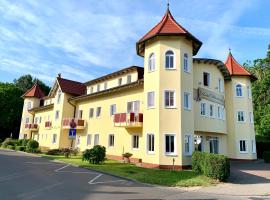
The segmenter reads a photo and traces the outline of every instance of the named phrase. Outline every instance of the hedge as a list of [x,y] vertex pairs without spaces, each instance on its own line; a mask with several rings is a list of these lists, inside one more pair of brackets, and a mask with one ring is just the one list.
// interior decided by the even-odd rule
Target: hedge
[[25,151],[26,150],[26,146],[17,146],[16,145],[15,150],[20,151]]
[[9,145],[7,145],[6,148],[8,149],[15,150],[15,146]]
[[106,148],[103,146],[99,145],[95,145],[92,149],[86,149],[83,153],[83,155],[82,160],[84,161],[88,161],[90,163],[94,164],[98,164],[105,161],[106,152]]
[[263,154],[263,158],[265,163],[270,163],[270,151],[265,151]]
[[195,172],[204,174],[205,175],[211,178],[216,179],[221,181],[225,181],[229,178],[230,174],[230,165],[229,160],[226,156],[222,155],[206,153],[202,152],[195,151],[192,156],[192,168]]

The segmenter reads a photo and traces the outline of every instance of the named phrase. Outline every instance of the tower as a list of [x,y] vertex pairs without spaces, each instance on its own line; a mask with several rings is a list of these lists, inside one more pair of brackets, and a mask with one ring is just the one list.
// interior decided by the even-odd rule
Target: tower
[[[144,57],[144,122],[143,133],[145,136],[145,145],[147,149],[145,155],[148,161],[160,167],[167,168],[173,166],[176,168],[182,168],[187,165],[191,165],[191,157],[194,129],[194,114],[192,105],[193,97],[193,67],[192,56],[196,55],[202,44],[202,43],[179,24],[175,20],[168,7],[166,12],[161,21],[137,42],[137,54]],[[185,142],[187,145],[188,152],[185,152]]]
[[29,124],[32,124],[34,121],[34,117],[33,115],[29,110],[33,109],[31,108],[39,107],[40,105],[40,100],[45,96],[39,85],[36,83],[35,83],[32,88],[29,89],[26,93],[22,95],[22,97],[24,100],[23,110],[22,114],[20,130],[19,138],[21,139],[25,138],[26,139],[30,139],[32,138],[32,134]]
[[231,76],[231,81],[227,81],[225,84],[226,94],[227,122],[228,140],[228,156],[233,159],[257,159],[256,150],[256,146],[254,125],[253,114],[252,97],[251,88],[251,82],[257,79],[253,75],[246,70],[236,61],[231,52],[229,54],[225,63],[225,64],[229,71]]

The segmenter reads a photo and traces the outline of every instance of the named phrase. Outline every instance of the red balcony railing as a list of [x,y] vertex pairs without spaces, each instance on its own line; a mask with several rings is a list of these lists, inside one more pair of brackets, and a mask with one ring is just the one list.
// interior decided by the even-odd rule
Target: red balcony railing
[[84,129],[85,127],[85,120],[81,119],[71,118],[65,118],[64,120],[63,118],[62,124],[62,128],[65,129],[72,129],[70,128],[77,129]]
[[46,121],[45,123],[45,127],[46,129],[50,129],[52,126],[52,122],[50,121]]
[[114,115],[114,126],[123,127],[142,127],[143,125],[143,114],[141,113],[118,113]]
[[38,124],[32,123],[34,124],[25,124],[25,129],[33,130],[37,130],[38,128]]

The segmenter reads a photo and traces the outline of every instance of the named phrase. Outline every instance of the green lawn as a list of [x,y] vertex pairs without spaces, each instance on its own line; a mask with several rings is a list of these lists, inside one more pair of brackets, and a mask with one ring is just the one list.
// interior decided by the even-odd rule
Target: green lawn
[[173,171],[169,170],[149,169],[138,167],[132,164],[125,164],[110,160],[105,161],[105,163],[97,165],[90,164],[82,160],[80,156],[71,156],[70,158],[66,158],[63,156],[53,156],[49,155],[41,154],[41,156],[53,160],[60,160],[69,163],[77,165],[84,168],[92,169],[97,170],[101,172],[105,172],[119,176],[128,178],[139,181],[145,183],[155,184],[159,185],[172,186],[188,187],[195,186],[208,186],[213,185],[217,183],[216,181],[207,177],[203,175],[197,174],[192,171]]

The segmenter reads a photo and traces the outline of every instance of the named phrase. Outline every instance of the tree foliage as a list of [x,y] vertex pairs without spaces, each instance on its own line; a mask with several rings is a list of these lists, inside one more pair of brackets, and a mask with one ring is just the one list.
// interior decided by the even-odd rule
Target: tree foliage
[[246,63],[244,65],[247,69],[253,73],[258,79],[258,80],[252,83],[253,102],[254,110],[255,129],[256,131],[257,139],[270,140],[270,44],[268,47],[267,55],[266,53],[266,58],[261,59],[257,59],[252,62]]

